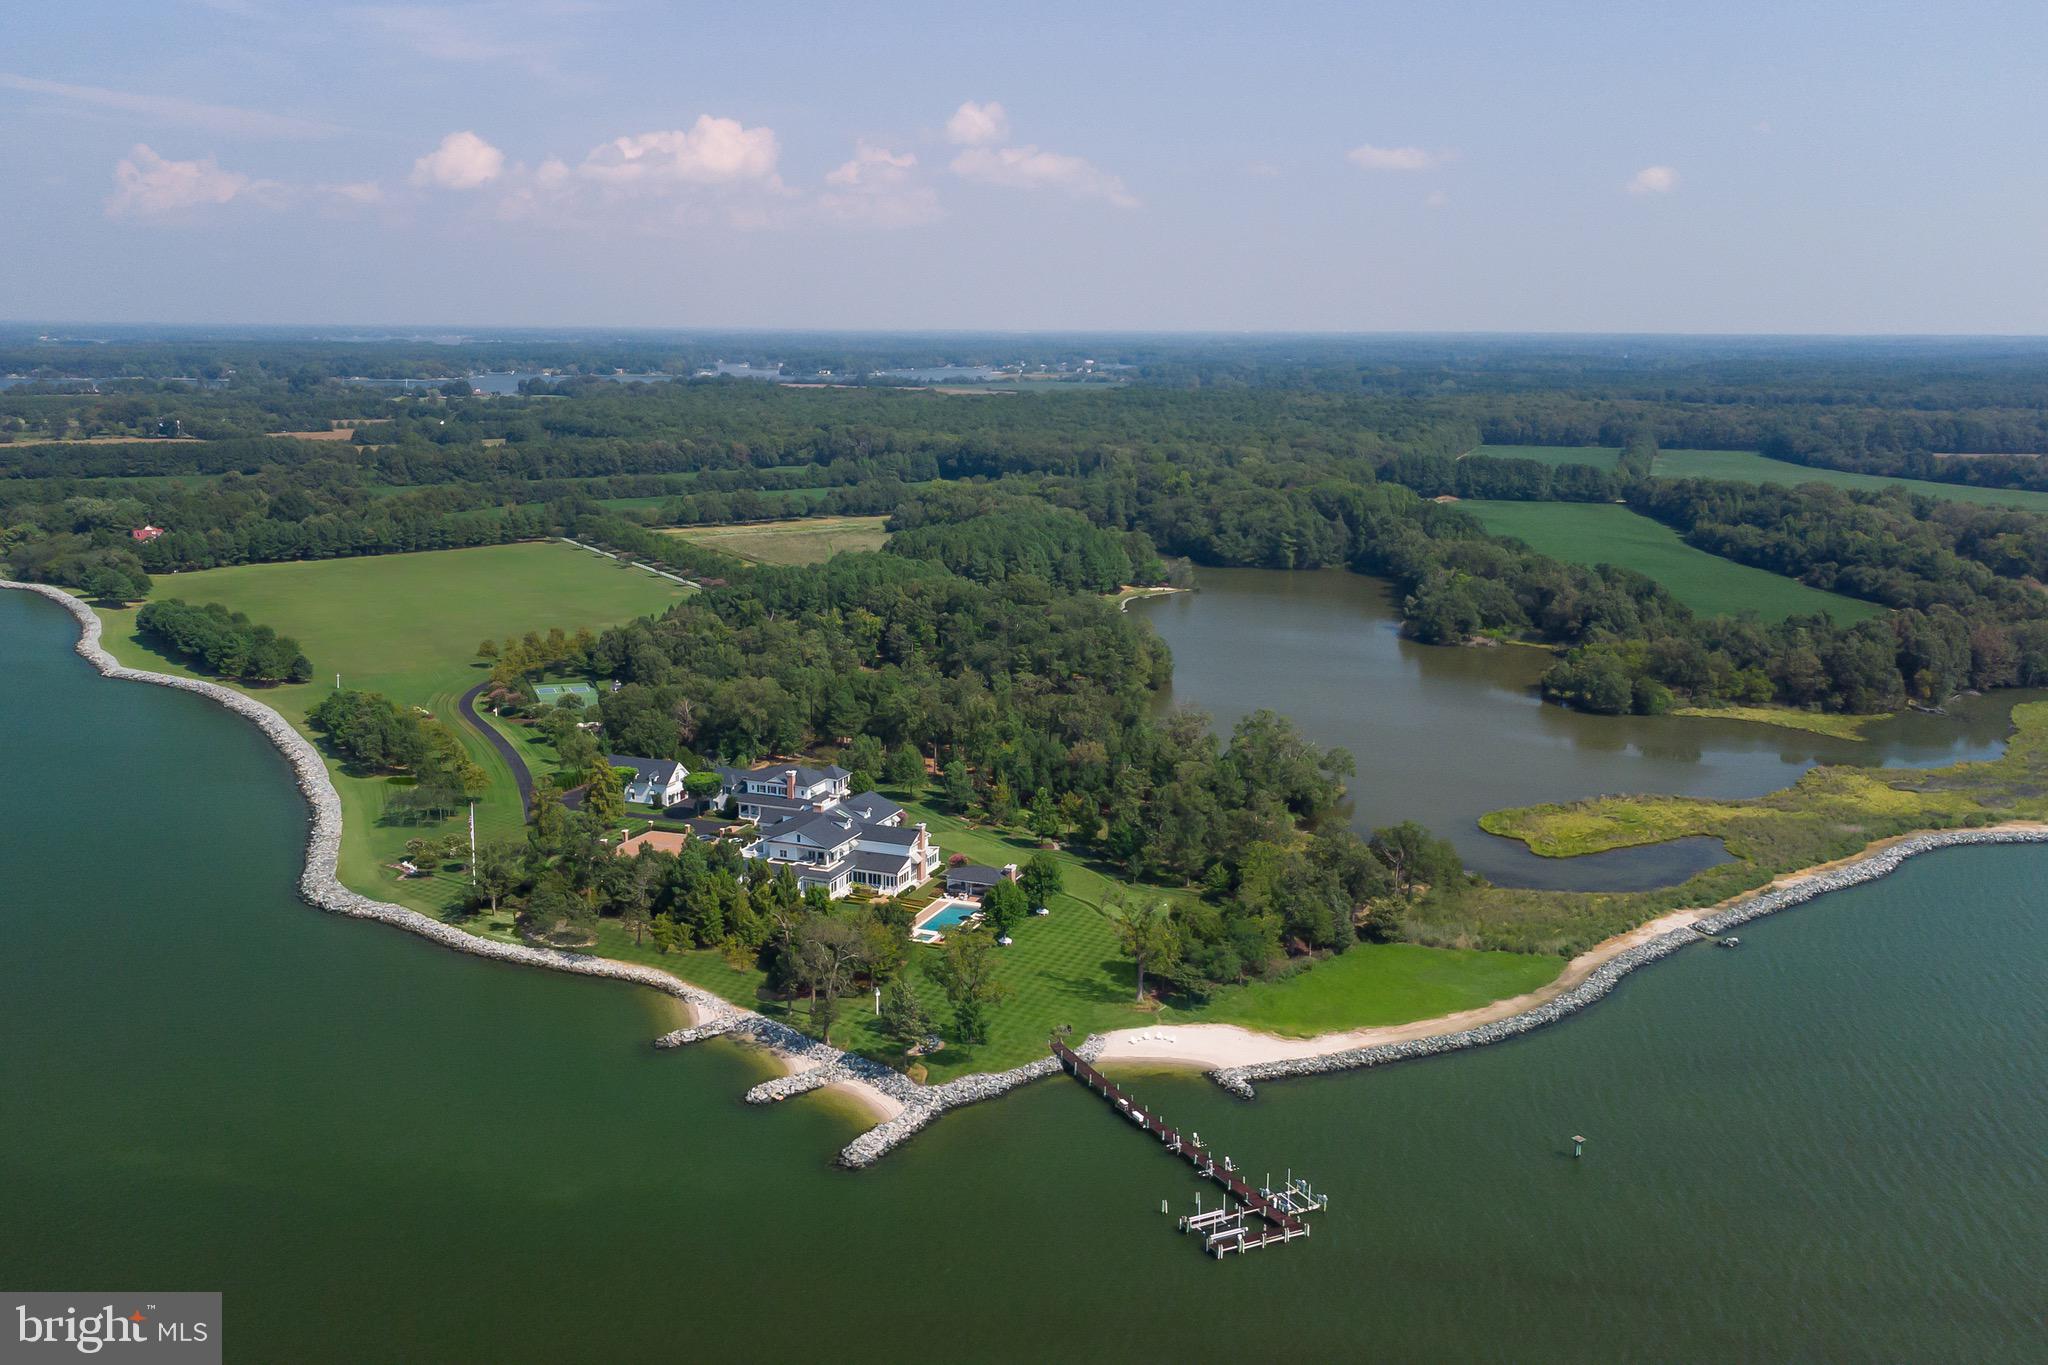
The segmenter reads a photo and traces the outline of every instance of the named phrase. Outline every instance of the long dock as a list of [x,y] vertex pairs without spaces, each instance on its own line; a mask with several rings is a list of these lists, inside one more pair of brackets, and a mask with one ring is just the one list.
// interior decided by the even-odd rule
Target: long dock
[[[1315,1193],[1306,1182],[1289,1178],[1282,1190],[1253,1189],[1228,1157],[1219,1160],[1201,1142],[1198,1134],[1185,1136],[1103,1075],[1057,1037],[1050,1045],[1062,1068],[1107,1101],[1117,1112],[1160,1141],[1167,1151],[1189,1162],[1199,1175],[1220,1185],[1228,1195],[1224,1206],[1181,1218],[1180,1231],[1202,1236],[1205,1250],[1218,1260],[1227,1253],[1251,1251],[1309,1236],[1312,1228],[1302,1215],[1327,1207],[1327,1196]],[[1248,1220],[1259,1218],[1264,1226],[1255,1229]]]

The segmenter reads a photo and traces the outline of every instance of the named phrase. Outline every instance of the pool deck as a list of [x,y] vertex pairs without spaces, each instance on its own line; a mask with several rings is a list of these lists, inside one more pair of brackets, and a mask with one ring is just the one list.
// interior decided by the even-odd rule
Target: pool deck
[[928,927],[933,920],[940,918],[956,908],[965,908],[967,912],[949,920],[939,928],[950,928],[973,919],[981,913],[977,901],[961,897],[941,896],[923,911],[911,926],[910,936],[915,943],[934,944],[943,942],[944,936],[937,929]]

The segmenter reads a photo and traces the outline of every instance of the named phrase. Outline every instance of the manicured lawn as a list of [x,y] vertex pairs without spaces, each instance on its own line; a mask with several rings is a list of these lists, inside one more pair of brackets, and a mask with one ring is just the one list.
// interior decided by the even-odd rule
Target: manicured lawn
[[[479,839],[515,837],[523,823],[511,772],[457,712],[458,696],[486,676],[473,654],[480,640],[557,627],[597,629],[664,609],[685,592],[678,585],[561,543],[549,542],[414,554],[243,566],[156,577],[153,598],[221,603],[299,639],[316,670],[313,683],[249,690],[303,729],[306,712],[331,690],[338,671],[345,687],[379,691],[399,702],[424,707],[449,726],[493,781],[476,808]],[[340,867],[342,881],[360,891],[439,915],[465,890],[459,873],[401,880],[388,870],[409,838],[438,836],[467,828],[464,819],[419,826],[381,823],[393,779],[349,776],[331,765],[344,808],[345,834]],[[107,647],[125,663],[184,673],[134,634],[133,611],[101,610]]]
[[1221,993],[1195,1016],[1201,1022],[1233,1023],[1270,1032],[1303,1037],[1364,1027],[1400,1023],[1470,1009],[1534,990],[1555,978],[1565,965],[1556,957],[1513,953],[1429,948],[1408,944],[1362,944],[1281,981],[1253,983]]
[[[1227,1022],[1298,1035],[1414,1020],[1474,1007],[1536,988],[1563,969],[1557,957],[1435,949],[1404,945],[1363,945],[1276,982],[1231,989],[1199,1008],[1136,1005],[1134,973],[1102,908],[1106,898],[1121,887],[1134,895],[1191,903],[1195,893],[1173,888],[1125,886],[1111,870],[1061,850],[1065,889],[1051,900],[1049,917],[1031,917],[1015,930],[1013,946],[999,950],[1000,978],[1011,994],[994,1010],[988,1042],[970,1046],[955,1042],[925,1061],[931,1080],[1021,1064],[1044,1054],[1049,1034],[1065,1023],[1078,1035],[1155,1023]],[[764,976],[751,968],[736,968],[708,949],[662,955],[649,944],[636,945],[612,922],[600,929],[599,953],[652,963],[732,1000],[804,1027],[808,1021],[801,1001],[792,1011],[762,994]],[[1033,840],[972,826],[929,805],[907,802],[908,820],[925,820],[944,852],[994,866],[1024,861],[1038,850]],[[901,1061],[901,1047],[881,1034],[870,996],[843,1001],[832,1041],[892,1064]],[[942,1034],[949,1033],[950,1010],[936,984],[921,975],[919,993]],[[917,968],[937,958],[938,949],[919,945],[911,953]]]
[[1609,563],[1639,571],[1657,580],[1685,604],[1703,615],[1735,614],[1752,609],[1768,622],[1791,616],[1824,613],[1838,621],[1851,622],[1880,614],[1883,609],[1875,604],[1813,589],[1792,579],[1730,561],[1685,544],[1671,528],[1616,504],[1466,500],[1457,505],[1478,515],[1491,533],[1519,538],[1541,554],[1583,565]]
[[810,517],[793,520],[679,528],[667,532],[751,562],[784,565],[820,563],[843,551],[878,550],[886,539],[885,516]]
[[[1051,855],[1062,864],[1064,887],[1048,904],[1049,917],[1028,917],[1014,932],[1015,943],[1001,952],[1001,978],[1011,996],[993,1013],[989,1041],[972,1047],[952,1044],[927,1062],[935,1080],[972,1071],[1012,1066],[1044,1054],[1049,1035],[1060,1024],[1071,1024],[1078,1035],[1186,1015],[1142,1009],[1135,1004],[1135,973],[1121,951],[1103,907],[1108,896],[1122,888],[1134,896],[1192,902],[1193,892],[1169,888],[1128,886],[1109,868],[1062,850]],[[925,802],[906,802],[906,821],[924,821],[948,858],[957,853],[984,865],[1024,864],[1038,849],[1036,842],[1008,832],[973,827]],[[868,1022],[846,1044],[883,1057],[892,1048]],[[929,1012],[942,1023],[950,1016],[942,995],[928,980],[922,990]],[[935,959],[939,949],[915,944],[913,961]]]
[[1589,465],[1604,469],[1614,469],[1622,453],[1619,448],[1592,446],[1546,446],[1485,444],[1467,453],[1472,456],[1530,460],[1556,467],[1573,464]]
[[1798,465],[1770,459],[1752,451],[1714,450],[1664,450],[1656,457],[1652,472],[1658,477],[1707,479],[1788,485],[1814,483],[1865,491],[1898,487],[1912,493],[1970,504],[2048,511],[2048,493],[2025,490],[1974,487],[1966,485],[1872,475]]

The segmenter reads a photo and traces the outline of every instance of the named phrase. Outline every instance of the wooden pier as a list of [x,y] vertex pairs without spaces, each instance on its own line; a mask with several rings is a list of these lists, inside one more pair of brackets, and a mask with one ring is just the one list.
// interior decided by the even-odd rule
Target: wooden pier
[[1182,1134],[1104,1076],[1057,1037],[1050,1047],[1065,1071],[1104,1098],[1118,1113],[1158,1139],[1168,1152],[1187,1160],[1197,1173],[1223,1187],[1227,1195],[1222,1207],[1204,1211],[1197,1200],[1197,1213],[1179,1219],[1180,1231],[1202,1237],[1204,1249],[1218,1259],[1231,1252],[1247,1252],[1309,1236],[1312,1228],[1303,1215],[1326,1208],[1328,1199],[1291,1175],[1281,1189],[1252,1189],[1229,1157],[1218,1158],[1203,1145],[1198,1134]]

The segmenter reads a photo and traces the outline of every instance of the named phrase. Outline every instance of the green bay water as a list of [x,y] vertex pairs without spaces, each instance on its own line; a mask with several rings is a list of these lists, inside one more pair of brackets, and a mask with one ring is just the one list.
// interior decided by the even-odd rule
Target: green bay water
[[[231,1360],[1102,1359],[1706,1359],[1761,1358],[2039,1360],[2048,1350],[2048,1017],[2041,889],[2048,851],[2016,848],[1936,853],[1880,882],[1744,928],[1741,950],[1694,949],[1633,978],[1594,1010],[1511,1045],[1382,1071],[1273,1084],[1247,1105],[1190,1076],[1144,1076],[1138,1093],[1260,1174],[1292,1165],[1334,1194],[1309,1241],[1217,1264],[1172,1232],[1158,1201],[1192,1199],[1192,1176],[1063,1078],[946,1117],[868,1173],[830,1166],[856,1122],[818,1097],[758,1110],[738,1102],[756,1063],[733,1046],[657,1054],[647,1044],[672,1016],[651,992],[466,959],[391,929],[311,911],[292,893],[306,819],[283,762],[252,728],[196,697],[100,679],[70,651],[73,623],[47,602],[0,592],[0,1230],[0,1285],[45,1289],[221,1288]],[[1571,1132],[1591,1138],[1583,1161],[1566,1156]]]
[[1486,834],[1476,822],[1487,810],[1624,792],[1680,793],[1715,798],[1748,797],[1783,788],[1816,763],[1929,766],[2001,753],[2013,703],[2048,694],[2010,691],[1956,701],[1947,716],[1906,713],[1872,724],[1861,742],[1752,723],[1692,717],[1596,717],[1541,702],[1537,681],[1556,656],[1533,647],[1453,648],[1419,645],[1402,637],[1398,598],[1386,581],[1340,571],[1201,570],[1196,592],[1142,600],[1130,606],[1174,651],[1174,684],[1160,704],[1195,703],[1225,727],[1262,706],[1289,716],[1312,740],[1351,751],[1359,769],[1349,791],[1354,825],[1362,831],[1413,818],[1454,843],[1468,866],[1502,886],[1623,891],[1675,884],[1725,855],[1713,839],[1684,840],[1572,859],[1541,859],[1518,842]]

